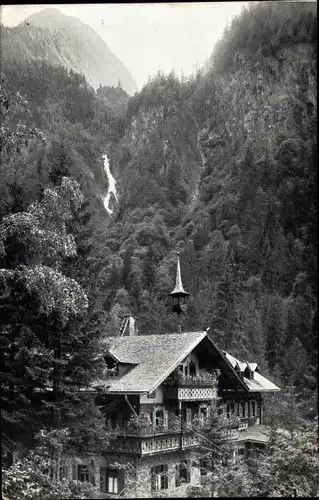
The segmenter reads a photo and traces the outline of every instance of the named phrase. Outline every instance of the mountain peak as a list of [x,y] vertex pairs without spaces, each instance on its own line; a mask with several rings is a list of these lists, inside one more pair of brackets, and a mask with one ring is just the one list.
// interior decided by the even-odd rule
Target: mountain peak
[[2,51],[6,58],[21,59],[42,59],[51,64],[63,66],[85,76],[89,84],[96,89],[100,86],[117,86],[119,79],[123,88],[127,93],[132,94],[136,92],[137,86],[128,70],[120,60],[113,54],[99,34],[76,17],[66,15],[56,8],[46,8],[29,16],[26,20],[19,24],[19,30],[10,29],[5,31],[1,37]]

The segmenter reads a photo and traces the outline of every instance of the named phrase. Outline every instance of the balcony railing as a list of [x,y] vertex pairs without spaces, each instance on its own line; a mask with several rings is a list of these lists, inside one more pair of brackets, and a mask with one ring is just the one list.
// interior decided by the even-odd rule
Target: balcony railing
[[205,371],[202,371],[195,375],[183,375],[182,373],[176,372],[167,378],[164,383],[164,386],[192,387],[201,387],[201,386],[205,387],[209,386],[210,387],[216,385],[216,377],[215,375]]
[[[208,430],[211,424],[209,418],[203,419],[196,416],[189,422],[181,421],[178,417],[169,419],[166,427],[162,424],[155,426],[143,415],[135,417],[125,426],[118,432],[118,436],[112,440],[107,451],[112,452],[146,455],[185,449],[194,447],[200,445],[201,440],[200,436],[204,430]],[[225,418],[225,425],[226,427],[222,433],[222,438],[226,440],[236,440],[239,436],[238,432],[240,419],[236,418],[230,419]]]
[[173,386],[164,386],[163,391],[163,398],[166,399],[181,401],[209,401],[216,397],[216,389],[207,385],[199,387],[189,387],[181,386],[183,387]]
[[163,394],[164,399],[173,399],[181,401],[205,401],[213,399],[217,395],[216,386],[216,376],[207,372],[201,372],[195,375],[186,376],[180,373],[175,373],[167,378],[164,383]]
[[230,440],[235,440],[239,438],[239,434],[238,429],[225,429],[221,434],[223,439]]
[[182,431],[176,432],[167,430],[164,434],[137,436],[139,435],[120,435],[115,439],[111,441],[108,451],[113,451],[119,453],[124,453],[146,455],[150,455],[158,453],[165,452],[187,449],[198,445],[199,442],[196,436],[190,431]]
[[255,417],[241,417],[240,420],[239,426],[239,430],[244,430],[248,428],[248,426],[253,425],[260,424],[260,420],[258,417],[254,416]]

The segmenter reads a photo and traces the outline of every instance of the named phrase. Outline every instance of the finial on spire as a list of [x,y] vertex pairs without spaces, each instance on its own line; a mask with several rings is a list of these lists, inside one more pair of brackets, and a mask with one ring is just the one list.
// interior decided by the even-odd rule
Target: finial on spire
[[179,256],[179,252],[177,252],[177,261],[176,278],[175,287],[171,294],[172,307],[173,311],[177,312],[179,315],[186,310],[186,299],[189,293],[185,291],[182,283]]
[[179,252],[177,252],[177,263],[176,276],[175,287],[171,294],[181,293],[182,294],[189,295],[184,289],[182,282],[181,275],[180,265]]

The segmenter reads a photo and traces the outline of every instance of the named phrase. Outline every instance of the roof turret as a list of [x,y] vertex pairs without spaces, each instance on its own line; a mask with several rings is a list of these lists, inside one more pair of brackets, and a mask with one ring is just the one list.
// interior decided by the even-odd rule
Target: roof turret
[[172,295],[177,294],[186,295],[184,296],[189,295],[189,293],[185,291],[182,283],[180,265],[179,252],[177,252],[178,258],[177,262],[176,277],[175,287],[173,291],[169,294]]

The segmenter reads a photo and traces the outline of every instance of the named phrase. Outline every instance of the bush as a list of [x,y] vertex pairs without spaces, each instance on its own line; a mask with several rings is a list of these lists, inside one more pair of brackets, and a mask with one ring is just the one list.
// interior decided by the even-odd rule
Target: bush
[[54,471],[56,464],[53,460],[35,454],[32,451],[29,456],[16,462],[10,467],[2,472],[2,488],[3,498],[10,500],[49,500],[53,499],[90,498],[94,498],[94,487],[89,483],[78,483],[74,481],[61,480],[55,483],[49,471]]

